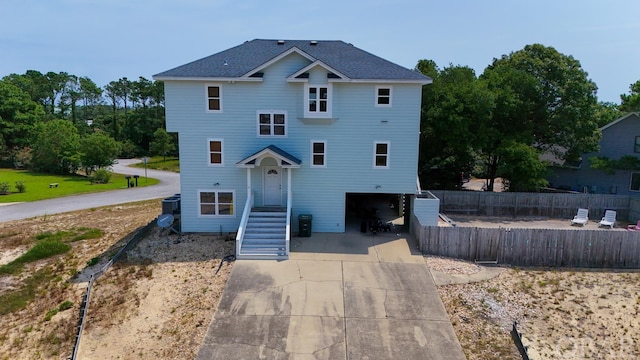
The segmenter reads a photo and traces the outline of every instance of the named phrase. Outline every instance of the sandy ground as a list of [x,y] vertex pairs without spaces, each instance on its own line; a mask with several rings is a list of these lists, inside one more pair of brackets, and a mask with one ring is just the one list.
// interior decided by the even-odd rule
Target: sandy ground
[[186,235],[176,244],[177,235],[173,235],[168,239],[156,231],[144,239],[136,248],[129,252],[127,261],[116,266],[97,282],[92,298],[87,325],[83,336],[79,353],[79,359],[194,359],[214,312],[231,269],[232,262],[221,262],[224,256],[234,252],[234,242],[215,235]]
[[[509,334],[514,321],[518,321],[518,329],[523,335],[530,359],[640,359],[640,272],[593,271],[570,269],[527,269],[505,268],[498,277],[490,280],[468,284],[439,286],[438,290],[468,359],[521,359]],[[477,265],[467,262],[436,257],[426,257],[430,269],[455,274],[471,274],[480,270]]]

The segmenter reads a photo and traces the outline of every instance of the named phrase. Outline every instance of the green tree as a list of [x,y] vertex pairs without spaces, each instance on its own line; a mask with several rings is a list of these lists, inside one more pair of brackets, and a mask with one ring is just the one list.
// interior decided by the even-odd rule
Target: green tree
[[172,138],[170,134],[166,132],[166,130],[162,128],[158,128],[154,133],[154,139],[150,145],[150,151],[152,154],[161,155],[163,156],[163,160],[166,161],[166,155],[171,152],[175,151],[175,146]]
[[629,95],[625,94],[620,95],[621,101],[620,110],[624,112],[640,112],[640,80],[639,80],[629,86],[630,90]]
[[0,142],[7,151],[16,148],[23,148],[29,145],[31,132],[36,124],[41,121],[45,114],[42,106],[31,100],[30,95],[19,88],[9,81],[5,80],[0,80]]
[[548,168],[545,163],[540,161],[540,153],[535,148],[521,143],[511,142],[500,148],[500,167],[499,172],[503,179],[503,185],[507,191],[536,191],[542,187],[547,186],[548,182],[545,178],[548,172]]
[[91,175],[93,171],[113,165],[119,153],[119,146],[118,142],[108,135],[100,132],[95,132],[80,139],[80,163],[85,170],[87,175]]
[[489,122],[484,126],[483,143],[479,150],[485,162],[486,176],[490,181],[488,190],[493,191],[493,179],[499,175],[500,163],[504,154],[517,143],[534,148],[538,152],[549,152],[564,160],[576,160],[580,154],[597,150],[600,135],[596,115],[596,85],[590,80],[578,61],[571,56],[564,55],[553,48],[538,44],[534,44],[493,61],[480,78],[486,81],[490,90],[495,94],[496,106]]
[[69,120],[51,120],[51,121],[39,123],[35,129],[35,137],[32,147],[32,166],[37,171],[61,174],[75,173],[78,169],[80,164],[80,155],[79,151],[80,143],[80,138],[76,128]]
[[416,67],[419,71],[433,78],[433,83],[423,88],[423,99],[421,123],[420,163],[419,170],[421,182],[425,187],[441,189],[458,189],[462,184],[461,172],[472,173],[475,161],[475,148],[478,143],[482,125],[486,123],[491,116],[494,105],[493,95],[487,88],[485,83],[477,78],[473,69],[465,66],[451,66],[439,70],[433,61],[421,60]]
[[622,116],[624,114],[619,110],[619,106],[617,104],[610,102],[599,102],[596,108],[595,115],[598,127],[602,127]]

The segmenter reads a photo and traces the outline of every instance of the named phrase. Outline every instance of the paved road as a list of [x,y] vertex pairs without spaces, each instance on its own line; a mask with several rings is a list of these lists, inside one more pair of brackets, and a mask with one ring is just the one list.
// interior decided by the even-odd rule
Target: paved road
[[[133,188],[97,193],[71,196],[53,199],[0,206],[0,221],[16,220],[51,214],[78,210],[123,203],[167,197],[180,192],[180,179],[179,174],[165,171],[147,170],[147,177],[159,179],[160,183],[153,186]],[[115,173],[144,176],[145,170],[137,168],[128,167],[127,165],[141,161],[134,159],[122,159],[112,168]]]

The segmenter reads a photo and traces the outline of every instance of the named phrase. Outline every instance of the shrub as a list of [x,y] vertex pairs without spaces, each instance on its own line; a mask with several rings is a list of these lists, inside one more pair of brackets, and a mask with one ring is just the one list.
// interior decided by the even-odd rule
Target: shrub
[[111,177],[111,172],[106,169],[98,169],[92,177],[90,178],[92,183],[94,183],[105,184],[109,182]]
[[73,306],[73,302],[67,300],[63,302],[58,306],[58,311],[63,311],[69,309]]
[[47,312],[45,316],[44,321],[48,321],[51,320],[52,317],[58,313],[58,310],[56,309],[52,309]]
[[92,266],[97,264],[100,260],[100,258],[99,257],[95,257],[93,258],[88,261],[87,262],[87,266]]
[[0,194],[1,194],[5,195],[9,193],[10,187],[10,186],[8,182],[0,182]]
[[21,181],[16,181],[15,184],[15,186],[17,190],[19,193],[23,193],[26,192],[26,185]]

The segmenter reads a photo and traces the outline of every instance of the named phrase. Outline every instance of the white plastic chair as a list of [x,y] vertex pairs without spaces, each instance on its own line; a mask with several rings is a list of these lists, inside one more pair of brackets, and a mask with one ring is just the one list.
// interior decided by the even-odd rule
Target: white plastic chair
[[606,210],[605,213],[604,217],[602,219],[599,223],[600,226],[608,226],[612,229],[615,223],[616,219],[616,211],[610,210]]
[[588,209],[580,208],[579,208],[576,215],[571,222],[571,225],[575,224],[579,224],[584,227],[586,223],[587,225],[588,219]]

